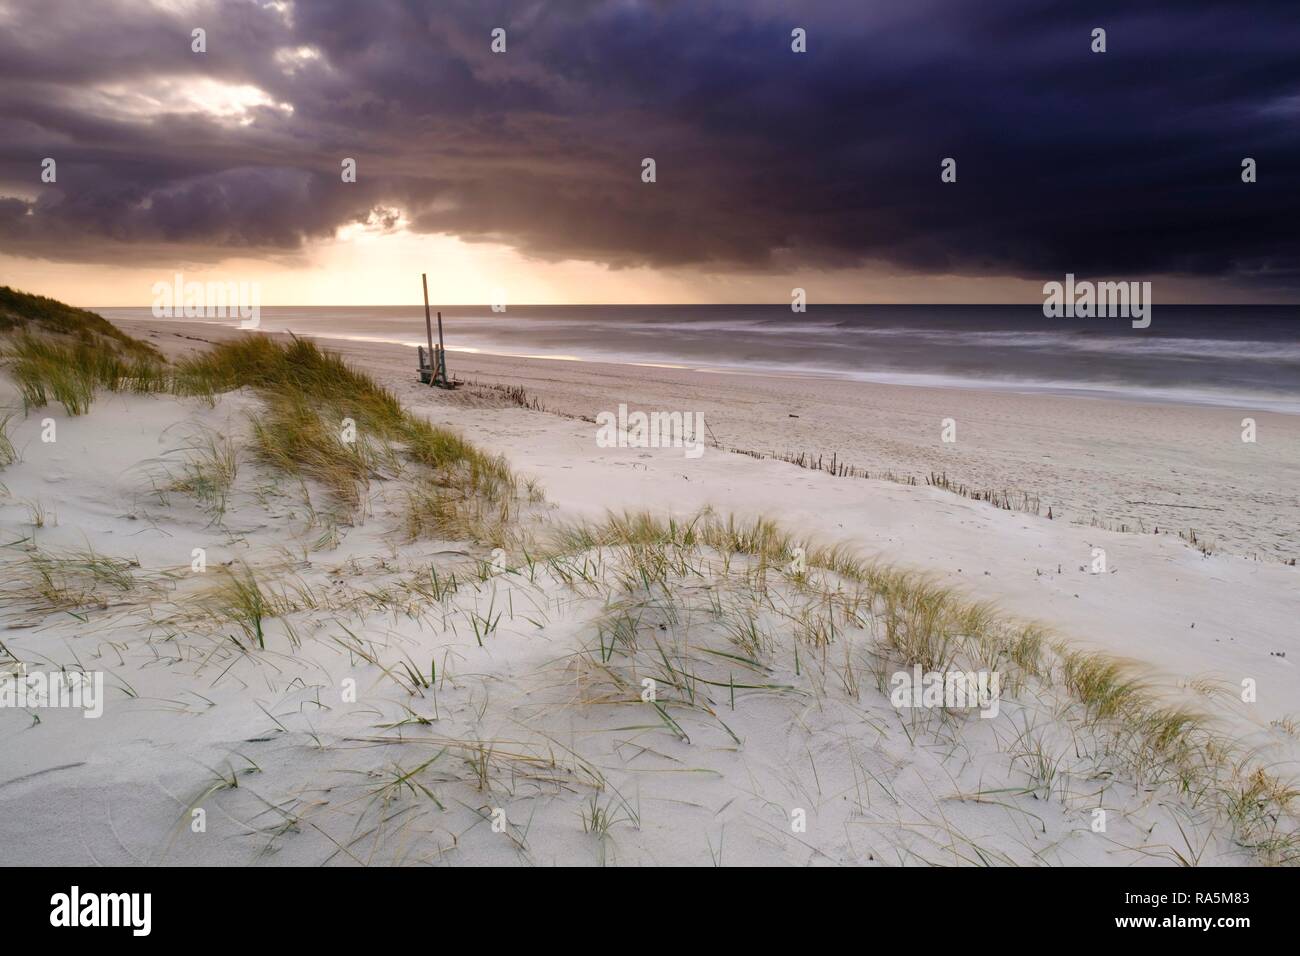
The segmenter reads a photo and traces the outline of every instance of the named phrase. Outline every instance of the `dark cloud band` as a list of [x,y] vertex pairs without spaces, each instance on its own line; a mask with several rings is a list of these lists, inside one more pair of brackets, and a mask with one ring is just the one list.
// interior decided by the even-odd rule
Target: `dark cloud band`
[[[1187,274],[1300,291],[1300,59],[1300,6],[1293,3],[913,3],[626,2],[520,3],[305,0],[290,5],[229,0],[179,14],[149,3],[20,2],[0,15],[0,242],[8,253],[81,261],[121,261],[168,244],[211,259],[256,250],[285,254],[350,222],[390,223],[397,208],[413,230],[509,243],[538,258],[746,271],[878,262],[921,273],[1022,276]],[[1258,182],[1241,183],[1240,164],[1248,156],[1258,160]],[[58,160],[57,183],[40,183],[40,160]],[[190,52],[190,29],[207,30],[207,54]],[[790,29],[806,29],[808,53],[791,52]],[[957,159],[957,183],[940,182],[942,158]],[[1090,51],[1090,31],[1107,28],[1107,53]],[[490,52],[490,31],[507,29],[507,53]],[[641,158],[656,158],[657,183],[641,182]],[[358,160],[357,183],[341,182],[342,158]]]

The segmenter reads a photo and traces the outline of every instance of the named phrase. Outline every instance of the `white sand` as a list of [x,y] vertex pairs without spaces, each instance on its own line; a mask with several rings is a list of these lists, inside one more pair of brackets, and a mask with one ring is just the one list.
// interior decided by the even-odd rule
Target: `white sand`
[[[589,418],[624,401],[635,407],[700,411],[721,445],[768,453],[832,456],[873,474],[886,471],[924,483],[930,472],[944,472],[967,487],[1036,495],[1042,513],[1073,523],[1177,534],[1192,530],[1213,549],[1274,561],[1300,560],[1300,503],[1294,471],[1300,459],[1300,417],[1246,409],[889,385],[794,376],[776,378],[652,367],[514,358],[452,352],[452,373],[467,379],[523,386],[548,409]],[[394,388],[407,388],[411,399],[422,394],[411,384],[412,348],[330,339],[331,347],[342,349]],[[174,354],[200,344],[183,336],[217,340],[234,333],[213,324],[122,321],[118,324]],[[1257,442],[1243,443],[1241,422],[1246,416],[1256,420]],[[941,442],[942,421],[956,421],[956,443]]]
[[[82,548],[139,559],[141,572],[178,571],[145,605],[142,594],[80,617],[7,604],[5,644],[21,660],[107,671],[110,689],[104,718],[90,721],[71,711],[0,712],[0,863],[289,862],[778,863],[1173,863],[1175,852],[1226,864],[1250,859],[1203,816],[1158,790],[1089,778],[1087,761],[1068,755],[1069,781],[1034,792],[1016,739],[1043,713],[1027,700],[1007,701],[1001,720],[969,720],[959,737],[916,733],[874,688],[837,688],[831,666],[777,657],[770,680],[800,691],[712,695],[718,720],[691,717],[681,741],[648,709],[604,704],[576,656],[604,602],[577,596],[554,581],[492,580],[414,618],[393,607],[344,622],[391,668],[404,656],[426,672],[436,659],[440,686],[415,697],[343,647],[339,615],[321,609],[291,616],[297,647],[283,622],[271,622],[265,653],[241,654],[219,633],[200,639],[170,618],[213,582],[188,572],[192,547],[207,547],[209,566],[234,558],[319,590],[377,589],[418,566],[465,564],[484,549],[403,540],[392,533],[400,503],[376,494],[368,520],[322,547],[297,494],[246,463],[222,525],[181,495],[153,495],[151,483],[199,426],[242,432],[252,396],[226,395],[215,408],[158,397],[103,396],[83,419],[50,407],[9,426],[25,458],[4,471],[0,521],[6,543],[31,535],[45,552]],[[557,518],[632,508],[687,516],[703,508],[776,518],[811,541],[838,542],[933,575],[1020,617],[1043,621],[1064,638],[1146,662],[1173,688],[1203,677],[1235,690],[1247,677],[1259,685],[1256,704],[1206,703],[1231,736],[1293,753],[1291,736],[1268,723],[1298,710],[1298,569],[1276,560],[1294,554],[1296,501],[1287,473],[1300,458],[1300,432],[1293,417],[1259,414],[1260,443],[1238,448],[1240,411],[736,376],[452,355],[456,375],[525,386],[547,406],[588,417],[616,405],[702,412],[721,443],[761,451],[837,451],[856,466],[920,475],[940,467],[969,484],[1037,492],[1058,520],[1000,509],[928,487],[841,477],[712,449],[692,461],[678,450],[600,449],[591,423],[415,385],[411,349],[333,341],[413,407],[457,429],[541,483]],[[1173,534],[1127,534],[1088,526],[1091,520],[1202,527],[1223,548],[1206,557]],[[159,325],[151,338],[172,355],[233,333],[213,326]],[[583,830],[593,801],[615,818],[605,841]],[[382,784],[438,756],[416,779],[429,792]],[[480,649],[472,623],[497,612],[504,618]],[[487,784],[476,775],[471,741],[485,743]],[[957,419],[957,445],[938,442],[941,418]],[[1106,834],[1089,827],[1097,805],[1112,813]],[[57,421],[58,443],[39,441],[43,417]],[[1106,550],[1107,574],[1088,573],[1095,547]],[[492,832],[492,809],[503,809],[510,834]],[[191,832],[192,808],[205,809],[207,832]],[[1175,504],[1205,511],[1174,525]],[[806,811],[807,831],[791,832],[793,810]],[[344,679],[357,680],[357,702],[342,699]]]

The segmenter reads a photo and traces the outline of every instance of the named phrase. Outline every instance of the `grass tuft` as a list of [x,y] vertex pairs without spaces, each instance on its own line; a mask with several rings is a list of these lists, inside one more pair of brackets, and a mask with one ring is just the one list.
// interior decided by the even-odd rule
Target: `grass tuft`
[[97,390],[143,394],[164,391],[169,387],[170,375],[166,367],[154,357],[136,353],[121,353],[95,342],[82,339],[67,341],[24,332],[16,336],[0,353],[13,374],[27,409],[45,407],[51,400],[62,404],[69,415],[81,415],[88,411]]

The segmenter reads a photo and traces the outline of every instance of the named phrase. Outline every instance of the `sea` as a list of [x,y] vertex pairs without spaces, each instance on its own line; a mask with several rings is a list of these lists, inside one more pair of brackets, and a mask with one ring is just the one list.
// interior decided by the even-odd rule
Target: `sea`
[[[814,305],[797,314],[787,305],[656,305],[508,306],[503,313],[486,306],[441,306],[448,350],[559,360],[614,363],[764,375],[800,375],[908,385],[984,389],[1217,405],[1300,414],[1300,306],[1154,306],[1150,327],[1138,330],[1125,318],[1047,318],[1040,305]],[[262,307],[259,328],[307,336],[416,345],[426,341],[423,306]],[[150,308],[96,308],[106,318],[152,318]],[[235,318],[185,319],[237,326]]]

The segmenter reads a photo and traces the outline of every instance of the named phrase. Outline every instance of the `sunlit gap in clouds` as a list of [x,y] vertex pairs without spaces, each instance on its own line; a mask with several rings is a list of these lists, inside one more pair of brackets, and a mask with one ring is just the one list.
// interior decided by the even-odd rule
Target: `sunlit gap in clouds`
[[119,84],[105,84],[92,88],[86,95],[88,102],[101,115],[111,119],[130,122],[150,122],[167,115],[186,115],[201,116],[218,121],[249,125],[255,120],[258,109],[271,109],[285,116],[293,115],[294,109],[292,103],[276,101],[263,90],[250,84],[229,83],[206,77],[181,76],[177,77],[154,77],[133,81],[131,85]]
[[301,46],[293,48],[286,47],[275,51],[275,62],[285,74],[291,76],[309,65],[325,65],[320,50],[310,46]]
[[404,210],[386,207],[374,207],[368,214],[365,220],[346,224],[335,230],[335,239],[340,242],[367,242],[395,234],[409,234],[410,220]]
[[[203,10],[211,5],[205,0],[149,0],[149,4],[156,9],[172,15],[189,15]],[[266,10],[270,10],[277,13],[286,26],[292,27],[294,23],[294,0],[262,0],[255,4]]]

